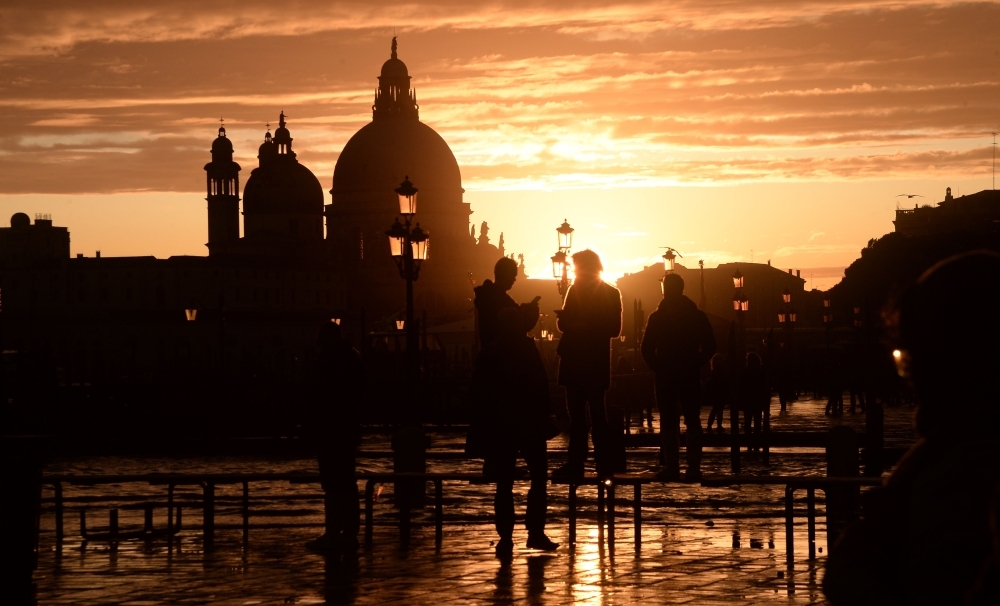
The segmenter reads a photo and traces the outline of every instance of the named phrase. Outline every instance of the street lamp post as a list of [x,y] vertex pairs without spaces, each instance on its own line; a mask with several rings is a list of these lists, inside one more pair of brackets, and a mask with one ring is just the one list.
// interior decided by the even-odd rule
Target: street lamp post
[[740,328],[742,329],[744,324],[744,317],[749,308],[749,302],[743,292],[744,284],[744,277],[738,268],[733,276],[735,291],[733,299],[733,306],[736,313]]
[[417,280],[422,262],[426,260],[428,255],[429,236],[421,228],[419,222],[411,226],[412,218],[416,214],[418,189],[410,182],[407,176],[398,188],[394,190],[398,197],[403,222],[397,219],[386,233],[389,237],[390,251],[401,277],[406,281],[406,301],[404,326],[406,331],[406,356],[408,372],[414,381],[419,379],[419,354],[418,347],[419,337],[418,328],[414,320],[413,282]]
[[790,341],[790,336],[797,318],[797,313],[790,305],[791,297],[791,293],[786,287],[782,293],[782,302],[783,304],[778,313],[778,322],[786,332],[786,343]]
[[[419,328],[414,318],[413,284],[418,278],[421,265],[428,257],[429,236],[421,229],[419,222],[411,228],[412,217],[416,214],[418,189],[406,178],[396,190],[403,223],[397,218],[387,233],[389,237],[390,251],[401,277],[406,281],[406,305],[404,318],[396,321],[397,329],[405,330],[406,354],[406,379],[405,392],[412,394],[418,388],[420,379],[419,338]],[[401,425],[394,434],[391,443],[394,454],[393,472],[426,472],[426,450],[428,443],[415,408],[411,406],[404,410]],[[410,507],[421,502],[424,492],[423,481],[404,480],[396,483],[397,504],[404,519],[408,521]],[[408,524],[402,524],[400,528],[403,540],[409,539]]]
[[823,314],[822,319],[826,335],[826,348],[829,349],[830,343],[830,332],[833,324],[832,303],[828,295],[822,300],[823,310]]
[[563,224],[557,228],[558,250],[551,258],[553,271],[553,276],[557,281],[557,288],[561,297],[565,297],[567,291],[569,286],[568,271],[568,259],[571,248],[574,229],[569,224],[565,218]]

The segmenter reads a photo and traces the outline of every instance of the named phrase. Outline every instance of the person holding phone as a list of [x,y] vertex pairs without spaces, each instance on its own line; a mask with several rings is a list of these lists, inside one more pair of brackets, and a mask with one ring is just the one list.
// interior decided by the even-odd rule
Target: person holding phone
[[496,262],[494,269],[494,280],[485,280],[483,284],[474,289],[475,295],[474,303],[477,313],[478,332],[480,347],[484,349],[497,338],[498,330],[498,321],[500,310],[507,308],[520,308],[523,332],[528,333],[538,323],[540,296],[535,298],[529,303],[519,305],[507,294],[516,281],[518,270],[517,263],[511,258],[503,257]]

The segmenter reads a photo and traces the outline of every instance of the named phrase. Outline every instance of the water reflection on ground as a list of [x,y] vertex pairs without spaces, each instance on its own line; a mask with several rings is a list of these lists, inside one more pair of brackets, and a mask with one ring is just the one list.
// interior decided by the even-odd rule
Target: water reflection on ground
[[[140,484],[66,488],[66,496],[91,501],[72,505],[66,515],[67,537],[60,550],[55,547],[51,506],[43,514],[39,569],[36,578],[40,604],[171,603],[282,604],[298,603],[370,604],[513,603],[536,604],[723,603],[821,603],[820,572],[827,541],[822,516],[817,526],[818,562],[807,562],[805,517],[795,527],[796,566],[792,572],[785,565],[782,487],[707,488],[689,485],[652,485],[645,489],[641,548],[635,547],[629,502],[620,503],[614,548],[607,546],[606,526],[598,522],[593,488],[580,488],[580,513],[576,549],[567,549],[566,487],[551,487],[549,535],[564,545],[553,555],[518,549],[512,562],[504,565],[493,558],[490,487],[453,482],[444,484],[446,531],[438,548],[428,510],[418,513],[410,549],[401,550],[389,484],[377,498],[373,547],[345,560],[327,560],[306,551],[302,545],[320,531],[316,527],[254,528],[245,544],[239,526],[239,486],[220,486],[217,493],[218,531],[214,549],[204,550],[200,537],[199,488],[179,489],[177,499],[191,505],[184,513],[185,528],[172,544],[163,539],[122,541],[116,548],[101,542],[83,543],[78,533],[76,508],[87,507],[89,525],[107,524],[110,497],[132,495],[162,503],[165,490]],[[103,457],[56,462],[49,471],[94,474],[164,472],[243,472],[315,470],[313,461],[298,459],[229,458],[172,460]],[[316,486],[263,481],[253,485],[255,524],[320,524],[322,508]],[[744,473],[824,474],[823,452],[788,449],[774,452],[768,469],[754,456],[746,457]],[[822,402],[798,402],[790,414],[774,416],[774,428],[821,430],[833,423],[863,426],[863,416],[831,420],[822,415]],[[911,438],[908,409],[891,409],[886,414],[888,443],[901,445]],[[727,473],[729,452],[719,448],[706,455],[706,473]],[[476,461],[446,460],[429,462],[434,471],[476,471]],[[636,470],[656,465],[655,449],[630,452],[630,467]],[[119,508],[122,528],[143,526],[143,510]],[[435,435],[434,448],[461,448],[462,435]],[[387,435],[368,435],[364,449],[388,450]],[[360,466],[372,472],[391,468],[389,459],[367,459]],[[162,510],[156,510],[154,525],[164,525]],[[528,486],[518,484],[521,506]],[[521,528],[515,538],[521,547],[526,537]],[[290,494],[301,498],[287,503]]]

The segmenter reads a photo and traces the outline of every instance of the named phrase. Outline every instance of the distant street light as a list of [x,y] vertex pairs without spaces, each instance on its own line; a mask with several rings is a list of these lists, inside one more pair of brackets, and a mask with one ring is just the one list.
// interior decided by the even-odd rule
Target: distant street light
[[565,218],[564,222],[556,229],[557,233],[558,250],[551,258],[553,270],[553,276],[557,281],[557,288],[561,297],[565,297],[567,291],[569,286],[568,271],[568,261],[569,253],[572,247],[572,243],[574,228],[571,227]]
[[744,277],[737,267],[736,271],[733,276],[733,280],[735,291],[733,298],[733,306],[736,313],[740,328],[742,329],[744,324],[745,314],[749,308],[749,301],[743,292],[744,282]]
[[674,249],[670,247],[666,247],[666,252],[661,256],[664,260],[664,268],[667,273],[674,272],[676,259],[677,256],[684,257]]
[[568,252],[572,247],[573,232],[575,231],[568,223],[565,218],[563,224],[557,228],[558,240],[558,249]]

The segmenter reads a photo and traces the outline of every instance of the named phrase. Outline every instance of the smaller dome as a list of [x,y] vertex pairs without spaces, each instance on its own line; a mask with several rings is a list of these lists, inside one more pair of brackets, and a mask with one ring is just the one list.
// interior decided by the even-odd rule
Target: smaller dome
[[220,128],[220,135],[213,142],[211,150],[213,154],[221,153],[228,154],[233,154],[233,146],[230,140],[225,135],[225,130]]
[[402,61],[394,57],[388,60],[382,65],[380,78],[385,79],[391,79],[408,78],[408,71],[406,65]]
[[259,160],[269,159],[277,155],[277,151],[275,146],[270,137],[270,133],[268,133],[263,143],[259,146],[258,155]]
[[22,212],[18,212],[11,216],[10,224],[12,228],[24,228],[30,226],[30,218],[27,214]]

